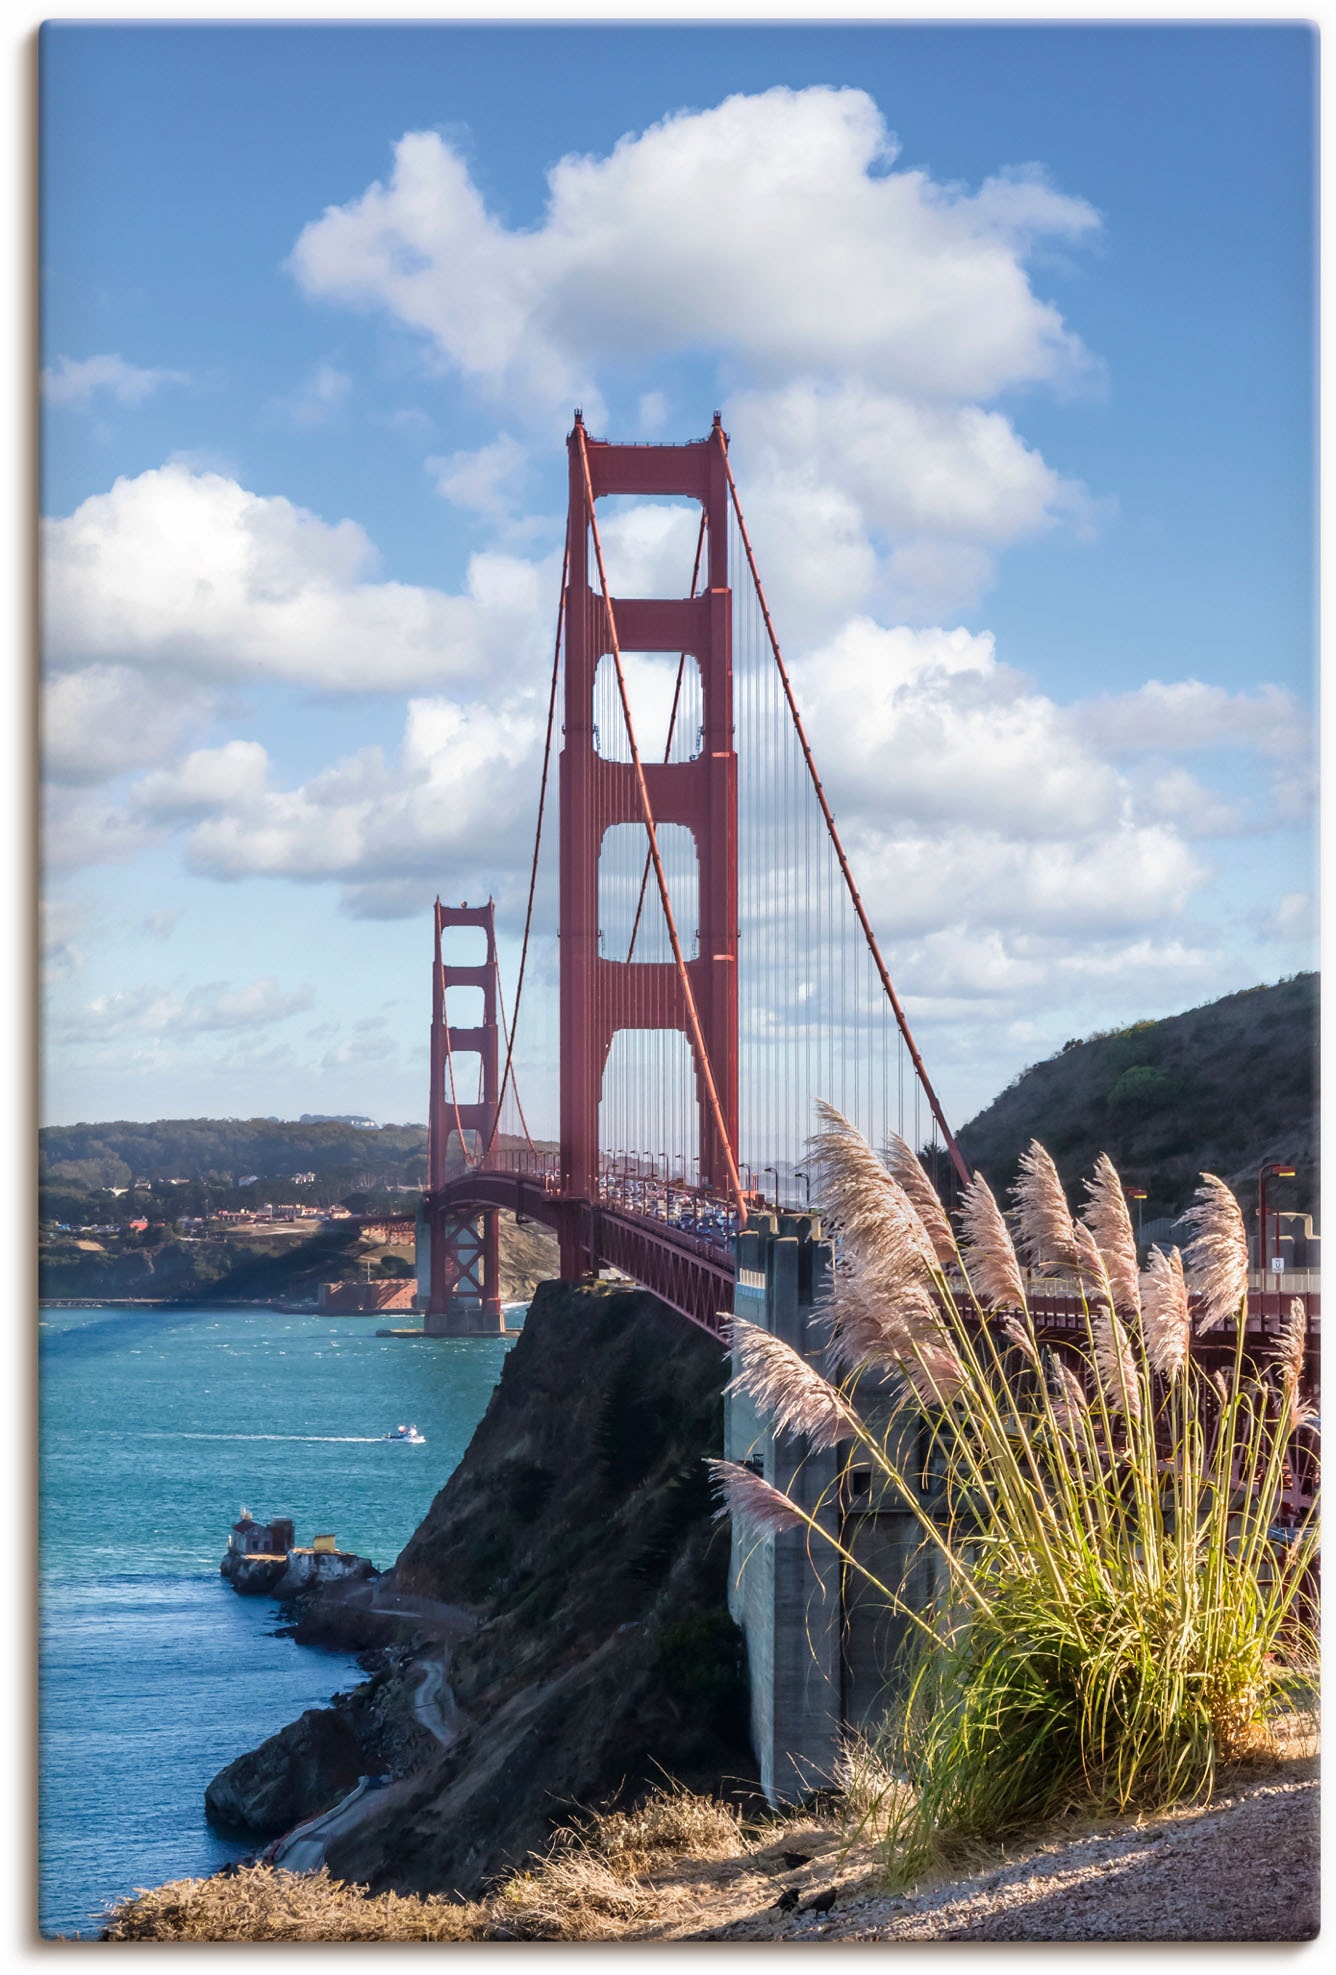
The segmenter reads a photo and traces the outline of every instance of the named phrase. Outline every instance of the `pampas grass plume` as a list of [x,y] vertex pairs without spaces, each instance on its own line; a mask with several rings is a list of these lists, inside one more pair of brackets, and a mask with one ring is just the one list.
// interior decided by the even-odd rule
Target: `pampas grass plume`
[[1085,1183],[1089,1197],[1083,1218],[1095,1240],[1103,1261],[1114,1308],[1136,1315],[1140,1308],[1136,1245],[1121,1179],[1108,1155],[1101,1152],[1097,1159],[1092,1178]]
[[1200,1327],[1206,1329],[1238,1315],[1246,1299],[1248,1283],[1247,1236],[1238,1202],[1224,1182],[1211,1173],[1202,1173],[1195,1203],[1182,1218],[1197,1229],[1184,1254],[1185,1270],[1189,1289],[1199,1296]]
[[1124,1412],[1132,1421],[1140,1418],[1141,1408],[1135,1361],[1127,1333],[1115,1311],[1103,1304],[1096,1306],[1090,1315],[1096,1367],[1107,1402],[1112,1410]]
[[933,1184],[917,1156],[901,1136],[891,1133],[888,1140],[885,1155],[890,1171],[918,1212],[938,1261],[945,1270],[957,1261],[956,1241],[949,1219]]
[[759,1535],[777,1534],[802,1525],[804,1520],[785,1495],[752,1469],[742,1464],[711,1458],[707,1462],[713,1484],[722,1501],[716,1519],[732,1515],[745,1522]]
[[966,1235],[963,1257],[973,1290],[985,1308],[1026,1308],[1026,1299],[1014,1246],[995,1198],[981,1174],[976,1172],[963,1194],[959,1216]]
[[1032,1266],[1043,1269],[1059,1265],[1076,1271],[1080,1264],[1073,1218],[1052,1158],[1038,1141],[1033,1139],[1019,1161],[1020,1176],[1010,1190],[1016,1206],[1021,1244]]
[[857,1424],[836,1389],[792,1347],[758,1324],[734,1316],[729,1325],[729,1337],[740,1367],[726,1389],[744,1393],[783,1431],[804,1435],[814,1448],[828,1448],[855,1434]]
[[1171,1379],[1179,1372],[1187,1358],[1191,1337],[1188,1293],[1181,1254],[1177,1246],[1167,1251],[1153,1246],[1141,1279],[1141,1297],[1143,1332],[1148,1360],[1156,1371]]

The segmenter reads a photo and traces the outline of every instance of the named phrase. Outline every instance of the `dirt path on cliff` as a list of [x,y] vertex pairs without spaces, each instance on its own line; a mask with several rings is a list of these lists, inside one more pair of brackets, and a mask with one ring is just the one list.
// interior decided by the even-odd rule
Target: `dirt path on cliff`
[[443,1647],[441,1657],[421,1660],[416,1668],[419,1673],[418,1691],[413,1703],[413,1717],[444,1747],[449,1747],[458,1737],[462,1723],[462,1715],[446,1677],[448,1669],[448,1648]]
[[478,1623],[478,1614],[459,1605],[399,1590],[392,1569],[377,1578],[351,1584],[324,1595],[322,1607],[328,1612],[365,1613],[411,1621],[422,1635],[449,1645],[473,1631]]
[[361,1777],[352,1791],[328,1811],[298,1826],[280,1841],[273,1853],[272,1861],[275,1866],[291,1873],[315,1872],[324,1863],[327,1844],[334,1838],[355,1828],[366,1815],[370,1804],[378,1802],[384,1793],[373,1789],[368,1777]]
[[[312,1872],[324,1865],[330,1843],[349,1834],[399,1796],[405,1796],[421,1771],[415,1771],[384,1786],[363,1775],[353,1790],[326,1812],[298,1826],[280,1841],[271,1858],[274,1865],[290,1872]],[[415,1678],[416,1690],[411,1703],[412,1716],[443,1749],[456,1742],[465,1722],[448,1682],[449,1646],[442,1642],[438,1655],[423,1656],[408,1667],[409,1678]]]

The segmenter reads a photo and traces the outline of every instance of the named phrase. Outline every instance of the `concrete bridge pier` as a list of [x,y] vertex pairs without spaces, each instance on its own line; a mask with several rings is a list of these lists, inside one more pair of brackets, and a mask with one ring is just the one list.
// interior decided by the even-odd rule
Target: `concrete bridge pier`
[[[861,1568],[846,1567],[831,1548],[804,1528],[761,1539],[734,1525],[729,1609],[745,1638],[750,1681],[752,1739],[763,1789],[773,1805],[792,1803],[833,1780],[845,1731],[875,1732],[901,1681],[911,1622],[877,1587],[886,1586],[914,1610],[927,1611],[945,1588],[940,1556],[925,1539],[914,1508],[892,1488],[874,1488],[872,1471],[849,1446],[815,1453],[800,1436],[777,1435],[744,1395],[726,1398],[725,1449],[728,1459],[752,1464],[839,1539]],[[818,1311],[828,1280],[833,1252],[815,1216],[753,1214],[737,1242],[735,1313],[763,1325],[818,1366],[825,1337]],[[864,1375],[858,1400],[872,1431],[893,1434],[894,1451],[917,1492],[919,1507],[939,1516],[946,1511],[945,1478],[927,1423],[894,1410],[894,1383]]]
[[[761,1538],[734,1526],[729,1609],[745,1638],[750,1682],[752,1739],[764,1793],[773,1805],[795,1802],[833,1780],[841,1737],[841,1570],[837,1554],[803,1528]],[[822,1340],[813,1321],[832,1261],[816,1216],[754,1213],[737,1239],[736,1314],[763,1325],[805,1356],[816,1359]],[[812,1452],[803,1437],[776,1433],[744,1395],[726,1397],[725,1448],[727,1459],[754,1464],[767,1480],[788,1493],[835,1535],[839,1529],[838,1476],[842,1458],[838,1450]]]

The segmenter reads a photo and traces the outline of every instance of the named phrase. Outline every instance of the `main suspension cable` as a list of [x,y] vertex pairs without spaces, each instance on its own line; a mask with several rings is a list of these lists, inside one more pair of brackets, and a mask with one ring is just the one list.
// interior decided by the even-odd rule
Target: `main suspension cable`
[[[483,1156],[490,1156],[498,1134],[502,1106],[508,1084],[512,1085],[529,1149],[537,1153],[524,1113],[513,1071],[513,1056],[526,971],[538,873],[555,720],[569,560],[568,541],[564,555],[547,718],[535,837],[513,1015],[508,1029],[505,1064],[491,1137]],[[497,985],[500,997],[500,972],[498,964]],[[503,1002],[502,1023],[506,1028]]]

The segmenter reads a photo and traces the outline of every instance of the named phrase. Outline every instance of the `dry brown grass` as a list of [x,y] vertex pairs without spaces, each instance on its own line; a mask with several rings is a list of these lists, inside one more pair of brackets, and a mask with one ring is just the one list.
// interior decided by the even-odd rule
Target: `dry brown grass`
[[248,1941],[279,1940],[302,1941],[403,1940],[454,1941],[484,1938],[487,1930],[487,1910],[478,1905],[389,1893],[372,1897],[364,1887],[332,1879],[326,1868],[307,1874],[292,1873],[263,1864],[202,1880],[180,1880],[137,1894],[109,1909],[102,1937],[109,1940]]
[[737,1812],[717,1800],[673,1786],[655,1791],[632,1811],[588,1814],[578,1825],[558,1832],[546,1854],[527,1870],[501,1883],[490,1903],[497,1929],[527,1939],[596,1939],[619,1933],[661,1911],[662,1895],[640,1883],[642,1876],[675,1862],[729,1858],[748,1849]]
[[[1201,1802],[1180,1803],[1149,1813],[1117,1814],[1076,1809],[1026,1825],[995,1841],[975,1835],[937,1842],[908,1883],[898,1884],[886,1868],[883,1834],[902,1806],[913,1798],[909,1786],[895,1781],[871,1742],[850,1736],[843,1746],[837,1777],[840,1792],[839,1815],[843,1854],[869,1858],[869,1883],[911,1897],[927,1894],[959,1879],[1006,1868],[1027,1851],[1050,1850],[1067,1843],[1145,1828],[1168,1829],[1202,1816]],[[1234,1758],[1219,1768],[1215,1795],[1221,1800],[1265,1784],[1309,1776],[1320,1752],[1320,1726],[1316,1707],[1303,1707],[1273,1717],[1263,1731],[1243,1742]]]
[[489,1902],[494,1929],[503,1937],[532,1940],[589,1940],[614,1936],[655,1909],[653,1900],[629,1877],[623,1880],[612,1866],[573,1834],[562,1833],[547,1856],[531,1870],[515,1874],[500,1885]]
[[607,1813],[591,1817],[582,1833],[590,1847],[610,1861],[619,1875],[634,1875],[649,1871],[667,1860],[710,1859],[733,1856],[747,1849],[738,1810],[716,1799],[694,1794],[677,1786],[655,1791],[634,1811]]
[[187,1941],[260,1940],[583,1940],[616,1937],[659,1912],[662,1898],[639,1882],[641,1874],[686,1859],[709,1860],[734,1856],[748,1849],[737,1813],[729,1806],[674,1786],[655,1791],[636,1810],[590,1815],[556,1834],[546,1853],[498,1884],[484,1901],[470,1903],[390,1893],[371,1897],[366,1888],[332,1879],[326,1869],[302,1875],[259,1864],[204,1880],[183,1880],[142,1892],[108,1910],[103,1938],[122,1940],[167,1939]]
[[[841,1799],[832,1811],[769,1821],[749,1835],[731,1808],[675,1788],[657,1792],[633,1812],[587,1816],[579,1828],[559,1833],[546,1852],[476,1903],[368,1893],[318,1872],[301,1876],[261,1865],[205,1881],[181,1881],[139,1894],[111,1911],[106,1939],[195,1941],[520,1940],[785,1939],[805,1923],[773,1908],[776,1891],[796,1887],[801,1900],[837,1885],[840,1909],[852,1896],[861,1909],[885,1884],[876,1827],[897,1787],[868,1743],[850,1743],[841,1770]],[[946,1884],[1009,1868],[1032,1847],[1046,1853],[1068,1841],[1138,1829],[1146,1822],[1167,1829],[1200,1816],[1200,1808],[1180,1807],[1150,1820],[1070,1816],[995,1845],[967,1843],[930,1862],[918,1877],[916,1895],[932,1896]],[[1317,1722],[1312,1713],[1294,1713],[1274,1723],[1274,1749],[1222,1775],[1223,1795],[1309,1773],[1317,1751]]]
[[908,1785],[897,1779],[873,1744],[863,1736],[851,1734],[845,1738],[836,1766],[834,1781],[839,1798],[840,1818],[846,1843],[877,1842],[884,1838],[908,1793]]

